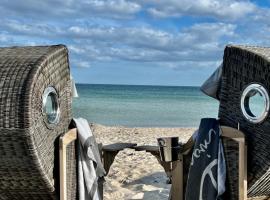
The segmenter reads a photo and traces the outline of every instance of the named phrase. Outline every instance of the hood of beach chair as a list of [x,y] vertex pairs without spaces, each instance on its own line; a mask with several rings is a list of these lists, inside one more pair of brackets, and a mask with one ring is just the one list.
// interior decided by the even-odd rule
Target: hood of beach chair
[[[0,190],[1,198],[6,199],[58,199],[59,182],[58,161],[58,141],[59,135],[67,131],[71,116],[71,93],[70,72],[67,48],[63,45],[56,45],[52,46],[16,47],[0,48],[0,139]],[[74,146],[70,146],[68,152],[68,165],[69,174],[67,183],[68,187],[68,199],[75,199],[76,186],[75,155]]]

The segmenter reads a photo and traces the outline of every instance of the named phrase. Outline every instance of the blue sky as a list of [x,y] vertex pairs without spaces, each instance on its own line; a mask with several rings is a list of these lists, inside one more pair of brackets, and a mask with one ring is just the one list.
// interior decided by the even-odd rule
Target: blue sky
[[270,46],[270,0],[261,1],[203,0],[115,0],[45,0],[41,1],[33,0],[1,0],[0,9],[1,20],[0,27],[0,46],[66,44],[70,53],[70,62],[73,75],[78,83],[119,84],[162,85],[200,85],[214,70],[222,61],[223,51],[226,44],[241,44]]

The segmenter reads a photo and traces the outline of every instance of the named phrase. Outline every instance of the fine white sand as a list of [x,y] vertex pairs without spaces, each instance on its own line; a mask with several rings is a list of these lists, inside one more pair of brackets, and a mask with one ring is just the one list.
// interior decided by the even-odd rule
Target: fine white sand
[[[169,195],[170,185],[166,183],[167,178],[163,169],[159,164],[154,156],[149,153],[135,151],[131,149],[126,149],[118,154],[112,166],[111,167],[104,186],[104,199],[107,200],[135,199],[158,200],[167,200]],[[125,142],[136,143],[139,145],[156,145],[157,143],[156,138],[164,136],[179,136],[181,142],[186,142],[195,130],[195,128],[140,128],[112,127],[104,126],[96,124],[92,124],[91,127],[96,137],[98,142],[102,142],[104,144],[110,144],[118,142]]]

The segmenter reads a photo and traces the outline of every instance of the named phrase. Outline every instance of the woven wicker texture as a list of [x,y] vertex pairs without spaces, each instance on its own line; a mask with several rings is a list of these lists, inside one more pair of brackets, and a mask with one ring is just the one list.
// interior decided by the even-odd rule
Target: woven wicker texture
[[[55,45],[57,46],[21,47],[0,48],[0,131],[1,135],[0,140],[0,199],[45,199],[57,199],[59,187],[58,152],[58,139],[59,135],[67,131],[71,116],[70,70],[68,60],[68,53],[66,47],[62,45]],[[56,125],[51,125],[47,123],[46,116],[42,111],[42,95],[44,91],[48,86],[54,87],[57,92],[61,111],[60,122]],[[76,188],[75,155],[74,146],[71,146],[68,156],[68,165],[70,174],[68,177],[68,192],[68,199],[75,199]]]
[[[227,46],[224,53],[222,82],[220,106],[219,111],[219,116],[221,120],[221,124],[237,128],[239,122],[240,126],[240,130],[245,133],[248,146],[248,197],[263,196],[270,196],[270,120],[269,115],[265,121],[259,124],[253,124],[247,121],[242,114],[240,106],[240,100],[242,92],[248,84],[255,82],[262,84],[269,92],[270,86],[270,48],[266,48],[245,46]],[[232,185],[230,191],[233,195],[237,195],[236,186]],[[233,171],[229,177],[230,181],[233,185],[235,176]],[[234,159],[227,159],[227,163],[233,166]],[[228,169],[230,173],[235,167],[234,167]],[[263,197],[260,199],[268,199]],[[234,197],[229,198],[234,200]]]
[[238,172],[238,161],[239,155],[238,150],[239,152],[239,147],[237,142],[231,139],[223,137],[224,155],[225,155],[226,165],[226,191],[224,195],[223,194],[223,199],[238,200],[239,200],[238,195],[239,195],[238,186],[238,177],[239,179]]

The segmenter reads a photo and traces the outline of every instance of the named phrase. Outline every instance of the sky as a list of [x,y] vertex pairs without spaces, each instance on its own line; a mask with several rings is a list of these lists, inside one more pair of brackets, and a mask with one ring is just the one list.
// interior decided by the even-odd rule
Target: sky
[[224,49],[227,44],[237,44],[270,46],[270,0],[247,1],[243,0],[236,1],[226,0],[113,0],[1,0],[0,7],[0,46],[18,46],[64,44],[68,47],[70,63],[72,74],[77,83],[110,84],[155,85],[199,86],[221,63]]

